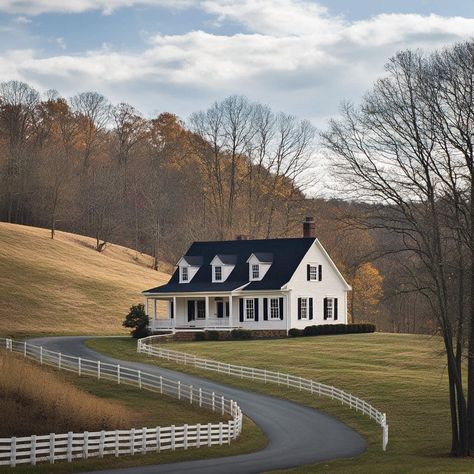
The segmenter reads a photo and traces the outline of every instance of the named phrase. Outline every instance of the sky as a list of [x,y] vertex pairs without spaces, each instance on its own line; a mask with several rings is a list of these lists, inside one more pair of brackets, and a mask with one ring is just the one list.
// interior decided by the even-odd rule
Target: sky
[[95,90],[107,96],[113,103],[128,102],[149,117],[165,111],[175,113],[185,120],[192,112],[203,109],[231,94],[240,94],[270,106],[274,111],[283,111],[312,121],[321,130],[329,118],[337,115],[342,100],[357,101],[384,72],[384,63],[399,50],[410,48],[429,50],[474,37],[474,2],[470,0],[198,0],[0,0],[0,81],[15,79],[27,82],[42,92],[54,89],[67,98],[81,91]]

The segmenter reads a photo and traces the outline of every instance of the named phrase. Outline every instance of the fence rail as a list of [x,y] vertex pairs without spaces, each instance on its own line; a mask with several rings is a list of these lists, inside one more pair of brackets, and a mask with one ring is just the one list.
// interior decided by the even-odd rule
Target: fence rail
[[0,346],[8,351],[20,353],[25,357],[59,369],[97,378],[135,386],[139,388],[163,394],[230,416],[228,421],[216,423],[148,428],[92,432],[56,434],[52,433],[48,435],[5,438],[0,438],[0,466],[7,465],[14,466],[27,463],[35,466],[37,462],[54,462],[62,460],[86,459],[92,457],[102,457],[106,455],[133,455],[139,453],[155,452],[196,447],[230,444],[232,440],[238,437],[242,429],[242,412],[237,403],[213,392],[209,392],[177,380],[151,374],[119,365],[76,357],[48,350],[42,347],[10,339],[0,338]]
[[349,393],[332,386],[293,375],[261,369],[224,363],[208,359],[200,358],[192,354],[157,347],[155,343],[160,341],[164,336],[157,335],[138,340],[137,351],[143,353],[202,369],[247,379],[262,381],[266,383],[275,383],[290,388],[306,391],[319,396],[326,396],[339,401],[353,409],[359,411],[373,419],[382,429],[382,447],[385,452],[388,442],[388,427],[386,414],[381,412],[367,402]]

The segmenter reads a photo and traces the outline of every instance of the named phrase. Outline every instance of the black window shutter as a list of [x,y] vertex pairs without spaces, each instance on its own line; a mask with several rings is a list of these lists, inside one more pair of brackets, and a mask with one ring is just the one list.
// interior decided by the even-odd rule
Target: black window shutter
[[244,302],[243,298],[240,298],[239,301],[239,316],[240,322],[243,322],[244,320]]
[[284,318],[284,299],[285,298],[281,297],[279,299],[279,311],[280,319],[283,320]]
[[321,281],[322,281],[322,265],[318,265],[318,280]]
[[172,301],[170,301],[170,318],[173,319],[174,317],[174,302]]
[[255,321],[258,321],[259,319],[259,300],[260,299],[256,298],[254,300],[254,313]]
[[191,321],[195,319],[195,304],[194,300],[188,300],[188,321]]
[[268,298],[263,298],[263,318],[265,321],[268,320]]
[[338,318],[338,299],[336,298],[334,298],[333,303],[334,307],[333,312],[334,310],[334,320],[337,320]]
[[298,320],[301,320],[301,298],[298,298]]
[[327,298],[324,298],[324,307],[323,314],[324,320],[327,320],[328,318],[328,307]]
[[313,318],[313,298],[309,298],[309,319],[312,320]]
[[230,306],[229,302],[227,302],[225,303],[226,311],[226,317],[229,317],[230,313]]
[[307,281],[310,281],[310,268],[311,268],[310,264],[307,264]]

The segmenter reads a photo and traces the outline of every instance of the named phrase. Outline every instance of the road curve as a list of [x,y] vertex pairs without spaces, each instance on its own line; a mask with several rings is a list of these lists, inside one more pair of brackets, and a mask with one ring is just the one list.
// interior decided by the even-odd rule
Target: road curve
[[246,391],[198,377],[162,368],[155,365],[133,362],[112,358],[94,351],[83,345],[87,337],[50,337],[33,339],[30,342],[58,352],[120,365],[175,379],[179,378],[182,382],[221,394],[237,402],[245,415],[252,419],[264,432],[268,440],[267,446],[262,450],[253,453],[219,458],[119,469],[101,470],[100,473],[129,474],[173,473],[216,474],[222,473],[231,474],[258,473],[272,470],[289,468],[339,458],[355,457],[365,451],[366,443],[362,436],[338,420],[319,411],[288,401],[274,397]]

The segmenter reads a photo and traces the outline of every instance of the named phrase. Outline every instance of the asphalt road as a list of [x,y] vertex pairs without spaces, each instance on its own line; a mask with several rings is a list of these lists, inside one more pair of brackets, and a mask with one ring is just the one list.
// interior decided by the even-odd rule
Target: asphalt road
[[105,356],[88,348],[83,344],[87,337],[50,337],[31,340],[30,342],[63,353],[111,363],[116,363],[150,373],[180,380],[185,383],[218,393],[237,402],[245,415],[252,419],[263,431],[268,439],[268,444],[263,450],[252,453],[227,457],[120,469],[102,470],[101,473],[128,474],[173,473],[216,474],[220,473],[233,474],[259,473],[265,471],[289,468],[339,458],[355,457],[365,451],[366,443],[362,436],[344,424],[332,417],[313,409],[288,401],[269,396],[242,390],[201,378],[143,363],[130,362]]

